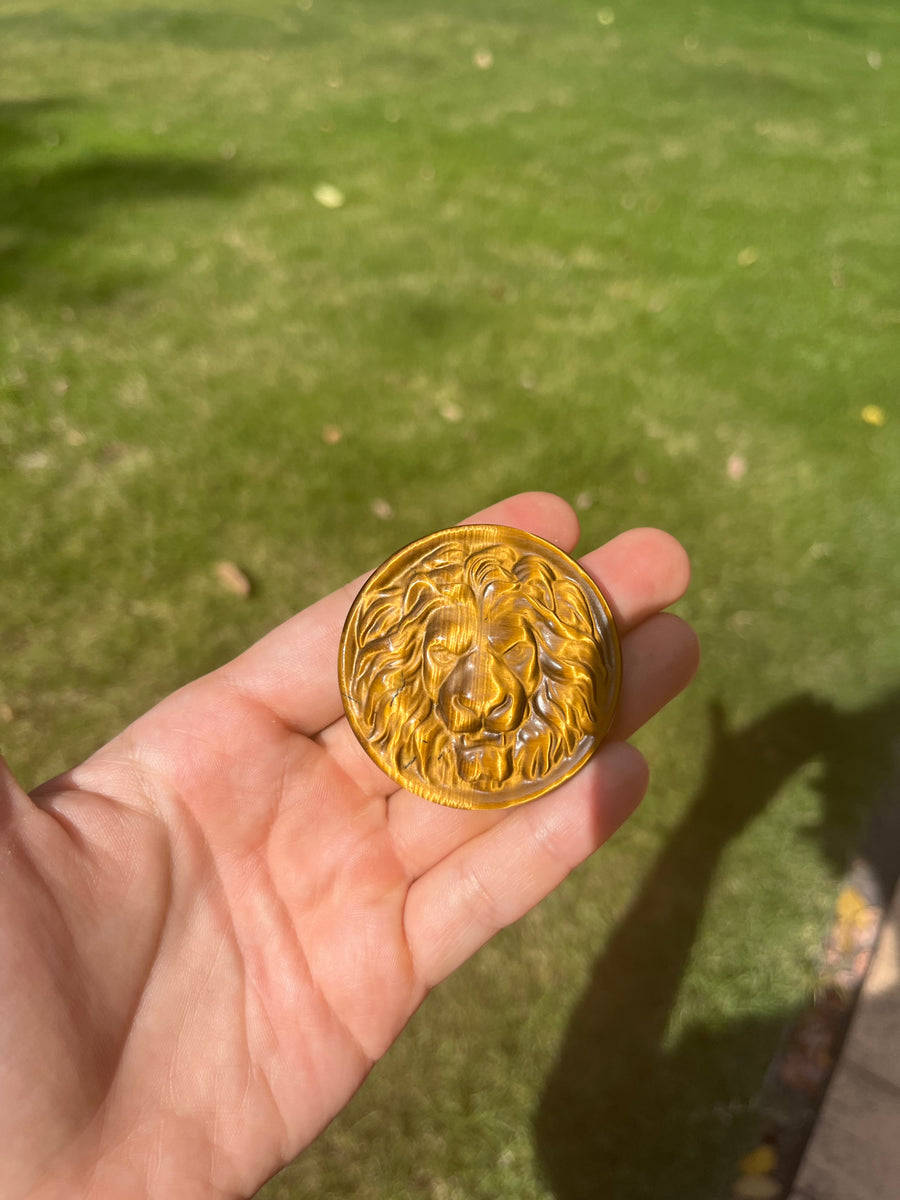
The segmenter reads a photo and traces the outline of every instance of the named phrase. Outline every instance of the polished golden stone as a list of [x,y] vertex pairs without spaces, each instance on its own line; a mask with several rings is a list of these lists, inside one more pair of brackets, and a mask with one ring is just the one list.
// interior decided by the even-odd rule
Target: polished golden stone
[[598,747],[613,719],[621,681],[621,647],[608,603],[584,570],[550,542],[516,529],[494,525],[462,525],[431,534],[397,552],[372,574],[355,600],[344,627],[339,654],[339,676],[346,715],[357,737],[375,762],[400,785],[432,801],[461,808],[499,808],[526,802],[558,785],[584,765]]

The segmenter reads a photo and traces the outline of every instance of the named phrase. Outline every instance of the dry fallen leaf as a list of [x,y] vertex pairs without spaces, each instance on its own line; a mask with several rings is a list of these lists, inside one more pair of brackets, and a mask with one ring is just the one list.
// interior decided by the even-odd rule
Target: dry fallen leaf
[[747,463],[745,458],[738,454],[731,454],[726,465],[726,472],[730,480],[737,482],[744,478],[747,472]]
[[754,621],[754,615],[752,611],[744,610],[738,610],[733,613],[729,619],[729,625],[734,628],[740,630],[750,628]]
[[329,445],[334,445],[341,441],[343,436],[342,430],[338,427],[334,425],[325,425],[322,430],[322,440]]
[[22,470],[31,471],[45,469],[49,464],[50,458],[46,451],[38,450],[21,455],[17,460],[17,466]]
[[313,192],[313,196],[317,203],[326,208],[332,210],[341,208],[345,203],[345,197],[342,191],[338,188],[330,183],[323,182],[316,185]]
[[848,885],[843,887],[836,902],[836,913],[839,920],[843,923],[856,923],[869,905],[864,897],[854,886]]
[[875,405],[866,405],[861,411],[860,415],[863,421],[868,424],[877,427],[883,427],[886,421],[886,413],[882,407]]
[[374,516],[382,520],[390,520],[394,514],[393,508],[389,502],[382,498],[376,498],[371,502],[370,509]]
[[222,561],[215,564],[215,575],[219,582],[225,589],[242,598],[247,598],[251,591],[251,584],[249,579],[245,574],[235,563],[228,561]]
[[763,1144],[740,1159],[739,1170],[742,1175],[761,1175],[771,1173],[777,1165],[776,1155],[771,1145]]

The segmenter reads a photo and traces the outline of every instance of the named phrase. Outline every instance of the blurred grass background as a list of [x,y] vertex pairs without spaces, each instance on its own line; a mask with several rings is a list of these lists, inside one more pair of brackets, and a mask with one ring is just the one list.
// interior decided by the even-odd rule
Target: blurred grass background
[[[84,0],[76,7],[17,0],[0,5],[0,572],[0,745],[28,785],[65,767],[184,680],[215,665],[286,616],[412,538],[517,489],[555,489],[579,506],[584,549],[633,524],[662,524],[686,542],[696,570],[683,611],[702,636],[705,663],[694,689],[639,737],[655,773],[646,805],[625,831],[548,902],[435,993],[353,1103],[311,1150],[263,1191],[267,1200],[312,1196],[508,1200],[717,1196],[755,1136],[759,1085],[785,1022],[807,998],[835,889],[887,776],[900,707],[897,525],[900,344],[900,9],[893,5],[805,0],[623,1],[608,9],[575,0],[434,4],[406,0],[192,1]],[[236,561],[255,585],[248,601],[220,586],[218,560]]]

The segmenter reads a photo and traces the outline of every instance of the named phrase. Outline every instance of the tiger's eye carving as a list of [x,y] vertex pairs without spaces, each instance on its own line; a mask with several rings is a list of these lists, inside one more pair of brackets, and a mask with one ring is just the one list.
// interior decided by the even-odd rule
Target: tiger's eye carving
[[374,761],[401,786],[438,803],[465,808],[505,807],[535,798],[568,778],[590,758],[612,723],[621,682],[621,649],[608,603],[585,571],[555,546],[520,530],[494,525],[467,525],[439,531],[402,549],[375,571],[356,598],[345,623],[339,654],[339,675],[345,710],[353,730]]

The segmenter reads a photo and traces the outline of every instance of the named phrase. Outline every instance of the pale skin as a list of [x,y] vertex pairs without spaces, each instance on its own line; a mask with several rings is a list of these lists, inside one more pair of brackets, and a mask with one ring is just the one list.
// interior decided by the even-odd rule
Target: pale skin
[[[605,841],[638,805],[647,786],[647,767],[627,738],[687,684],[698,662],[695,636],[680,618],[660,611],[680,597],[688,582],[687,556],[674,539],[654,529],[623,534],[581,560],[610,600],[623,641],[624,686],[612,735],[587,767],[558,789],[527,805],[490,814],[447,810],[398,789],[363,752],[343,719],[336,672],[337,638],[360,579],[289,620],[231,663],[171,695],[78,767],[26,795],[0,760],[0,1196],[18,1198],[248,1197],[315,1138],[352,1095],[431,989],[500,929],[519,918]],[[521,527],[571,550],[579,533],[574,512],[559,498],[533,492],[504,501],[471,519]]]

